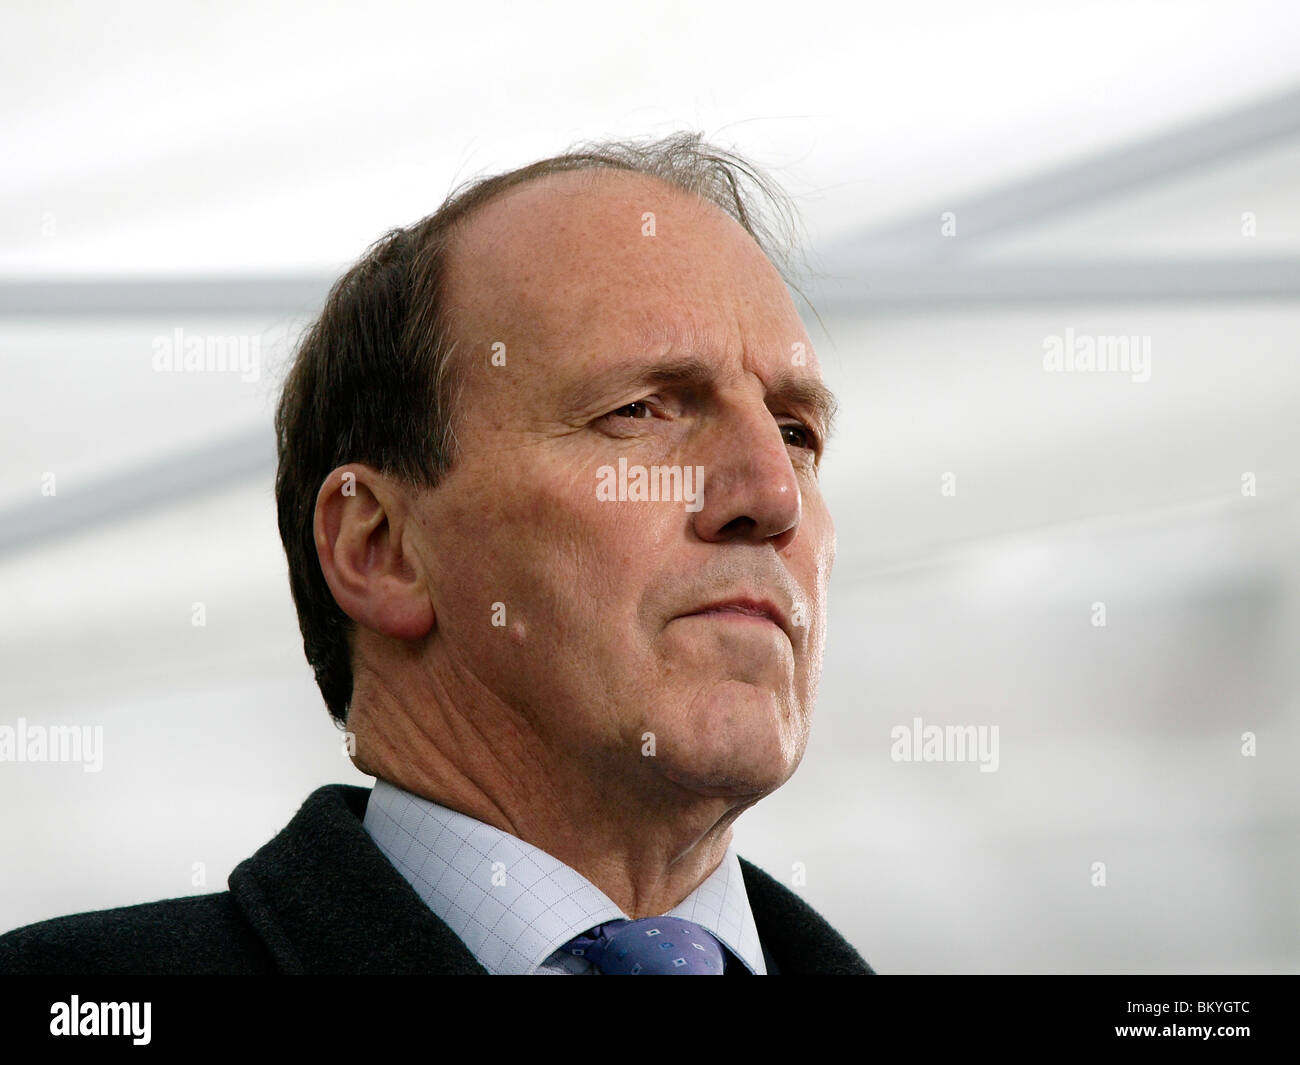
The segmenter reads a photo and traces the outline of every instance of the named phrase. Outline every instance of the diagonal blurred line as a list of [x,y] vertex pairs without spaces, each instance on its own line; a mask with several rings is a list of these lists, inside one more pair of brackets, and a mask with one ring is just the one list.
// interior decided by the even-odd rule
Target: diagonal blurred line
[[[1087,207],[1146,186],[1161,184],[1196,170],[1215,166],[1300,135],[1300,88],[1239,109],[1066,165],[1032,178],[1007,185],[964,201],[939,204],[910,218],[865,231],[827,250],[823,258],[834,271],[851,268],[854,263],[870,264],[964,257],[979,248],[982,240],[1028,227],[1053,217]],[[959,239],[947,238],[940,234],[940,217],[946,211],[956,215]]]
[[59,485],[57,495],[15,504],[0,511],[0,556],[45,545],[55,539],[198,497],[243,481],[273,478],[276,465],[274,434],[268,429],[240,434],[183,453],[149,461],[80,487]]

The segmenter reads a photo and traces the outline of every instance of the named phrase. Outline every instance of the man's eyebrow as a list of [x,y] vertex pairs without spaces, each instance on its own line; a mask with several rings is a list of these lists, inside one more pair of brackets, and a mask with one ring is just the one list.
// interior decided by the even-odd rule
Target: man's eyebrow
[[[700,358],[688,356],[669,358],[632,368],[624,375],[598,374],[584,393],[656,385],[688,389],[701,389],[713,383],[717,375],[714,366]],[[831,435],[838,402],[833,392],[818,380],[788,370],[775,374],[767,390],[766,402],[770,405],[774,403],[786,403],[809,411],[825,443]]]
[[773,380],[769,389],[769,395],[810,411],[821,432],[823,444],[829,439],[833,431],[835,417],[838,411],[838,402],[833,392],[821,382],[813,378],[798,375],[789,370],[779,373]]

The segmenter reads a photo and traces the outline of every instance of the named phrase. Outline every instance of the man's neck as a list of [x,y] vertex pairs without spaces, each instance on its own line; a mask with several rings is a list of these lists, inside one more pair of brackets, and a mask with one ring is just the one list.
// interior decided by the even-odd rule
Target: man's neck
[[632,918],[661,915],[676,906],[719,866],[730,842],[732,823],[752,802],[697,795],[659,775],[650,760],[633,761],[608,773],[593,772],[591,764],[567,764],[525,730],[491,729],[492,744],[460,715],[422,707],[418,714],[384,699],[382,707],[366,700],[354,700],[347,724],[355,739],[357,768],[424,798],[479,820],[541,849],[583,875]]

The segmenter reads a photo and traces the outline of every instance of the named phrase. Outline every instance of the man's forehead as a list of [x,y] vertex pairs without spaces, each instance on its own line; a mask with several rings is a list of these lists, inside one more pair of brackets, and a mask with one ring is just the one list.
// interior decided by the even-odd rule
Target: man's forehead
[[[579,170],[536,180],[483,207],[481,216],[467,225],[451,269],[456,307],[475,323],[474,347],[488,338],[543,353],[547,376],[639,369],[652,360],[691,357],[706,363],[725,361],[739,369],[742,360],[778,371],[790,366],[803,367],[799,377],[820,378],[811,346],[782,278],[747,232],[719,207],[695,203],[692,195],[641,173]],[[641,214],[667,203],[674,209],[646,225]],[[564,219],[587,228],[577,233]]]
[[[506,331],[519,340],[571,336],[585,314],[604,320],[622,308],[640,302],[650,278],[657,278],[656,289],[669,277],[668,261],[692,258],[671,253],[682,247],[682,236],[697,243],[701,231],[716,232],[705,215],[689,215],[679,209],[679,200],[693,210],[685,194],[657,183],[650,189],[643,175],[618,173],[596,177],[582,170],[537,178],[490,201],[458,225],[447,253],[444,283],[453,317],[476,332],[487,329],[496,338]],[[686,233],[646,249],[643,244],[641,215],[648,211],[668,214],[668,199],[672,199],[671,212]]]
[[517,289],[526,298],[537,295],[537,283],[545,280],[551,289],[569,284],[612,284],[641,275],[664,275],[687,269],[695,273],[743,271],[747,277],[775,271],[750,234],[724,209],[664,180],[642,173],[603,168],[559,173],[533,179],[481,206],[458,225],[449,253],[451,278],[462,275],[466,285],[491,280],[497,290]]

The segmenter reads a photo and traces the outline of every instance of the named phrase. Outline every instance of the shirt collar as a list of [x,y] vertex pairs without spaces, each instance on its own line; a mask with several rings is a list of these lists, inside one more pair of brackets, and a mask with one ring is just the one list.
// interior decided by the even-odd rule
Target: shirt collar
[[[627,915],[585,877],[544,851],[505,832],[377,779],[362,822],[370,837],[431,910],[449,926],[488,971],[495,975],[530,975],[565,942],[592,927]],[[716,937],[754,974],[766,974],[757,931],[738,859],[730,847],[716,870],[667,914],[696,922]]]

